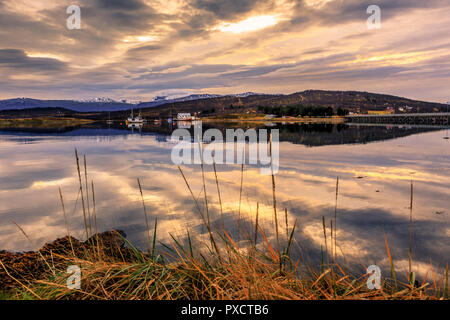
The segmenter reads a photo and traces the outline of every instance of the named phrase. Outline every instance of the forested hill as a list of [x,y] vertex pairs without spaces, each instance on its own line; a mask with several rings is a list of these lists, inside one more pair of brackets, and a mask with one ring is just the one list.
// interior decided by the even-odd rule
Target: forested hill
[[420,101],[389,95],[364,92],[348,91],[331,91],[310,90],[288,95],[269,95],[263,94],[244,97],[225,96],[200,100],[179,102],[166,104],[145,110],[145,114],[150,115],[164,114],[180,112],[195,112],[202,111],[203,114],[215,114],[238,113],[248,111],[250,108],[256,111],[262,107],[269,106],[284,106],[301,105],[305,106],[310,105],[328,107],[332,107],[335,111],[340,108],[355,112],[359,112],[363,113],[369,110],[384,110],[389,107],[393,108],[397,111],[401,108],[408,108],[408,112],[427,112],[446,111],[448,106],[445,104]]

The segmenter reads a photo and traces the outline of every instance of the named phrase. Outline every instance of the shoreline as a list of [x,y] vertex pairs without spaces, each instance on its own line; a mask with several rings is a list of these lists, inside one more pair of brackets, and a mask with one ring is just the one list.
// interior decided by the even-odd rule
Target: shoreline
[[208,123],[254,123],[260,124],[269,123],[294,124],[294,123],[307,124],[315,124],[313,123],[322,124],[341,124],[345,123],[345,117],[317,117],[311,118],[307,117],[299,118],[274,118],[270,119],[258,118],[219,118],[202,118],[199,120]]
[[13,118],[9,119],[5,118],[0,118],[0,128],[47,128],[68,126],[72,126],[88,124],[95,122],[94,120],[73,118],[44,117],[39,117],[35,118]]

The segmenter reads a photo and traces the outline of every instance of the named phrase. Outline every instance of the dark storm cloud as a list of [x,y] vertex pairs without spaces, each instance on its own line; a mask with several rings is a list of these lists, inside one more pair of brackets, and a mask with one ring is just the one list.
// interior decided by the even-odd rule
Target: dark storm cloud
[[273,4],[273,1],[255,0],[226,0],[228,1],[220,0],[194,0],[190,1],[190,5],[195,8],[209,12],[219,19],[228,20],[234,20],[238,16],[243,14],[247,14],[257,8]]
[[425,1],[421,0],[396,1],[388,0],[363,1],[359,0],[348,0],[344,1],[330,1],[324,6],[317,9],[306,6],[304,1],[298,1],[295,7],[296,15],[290,22],[294,25],[312,21],[317,24],[328,25],[334,25],[363,19],[367,17],[366,10],[371,5],[378,5],[381,9],[382,19],[390,18],[398,14],[403,14],[414,9],[427,8],[433,8],[450,6],[449,2],[445,0],[429,0]]
[[19,69],[30,72],[43,72],[61,71],[66,69],[66,64],[56,59],[48,58],[31,57],[27,56],[23,50],[13,49],[0,49],[0,68],[14,68]]
[[89,2],[93,2],[95,7],[96,7],[100,9],[110,9],[128,11],[134,11],[144,9],[146,8],[146,4],[139,0],[95,0]]

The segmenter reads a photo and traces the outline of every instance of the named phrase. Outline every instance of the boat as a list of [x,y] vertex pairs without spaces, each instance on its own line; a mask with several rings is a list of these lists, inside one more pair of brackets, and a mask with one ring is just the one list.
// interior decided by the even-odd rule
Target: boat
[[134,116],[134,112],[132,107],[130,117],[128,117],[127,122],[127,124],[141,124],[145,122],[141,115],[141,112],[139,112],[138,116]]
[[108,124],[113,124],[114,122],[115,121],[111,120],[110,116],[110,112],[108,112],[109,116],[108,115],[108,120],[105,122]]

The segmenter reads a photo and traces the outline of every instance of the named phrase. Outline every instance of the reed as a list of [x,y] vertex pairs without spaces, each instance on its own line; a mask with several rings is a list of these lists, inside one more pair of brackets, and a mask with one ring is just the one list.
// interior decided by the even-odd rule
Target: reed
[[325,218],[323,215],[322,220],[323,230],[324,240],[325,252],[325,256],[327,268],[330,266],[329,260],[328,249],[328,245],[327,236],[326,227]]
[[209,209],[208,202],[206,187],[205,173],[204,170],[203,151],[202,152],[203,149],[201,145],[200,139],[198,139],[199,149],[201,164],[200,162],[202,175],[203,190],[205,206],[206,211],[207,223],[209,227],[210,228],[211,228],[210,221]]
[[288,219],[288,215],[287,208],[285,208],[285,220],[286,236],[286,243],[288,243],[289,235],[289,230]]
[[336,180],[336,187],[335,198],[334,217],[334,251],[335,255],[334,258],[335,264],[337,261],[337,215],[338,205],[339,187],[339,177],[337,177]]
[[146,225],[146,231],[148,243],[149,249],[151,246],[150,229],[149,224],[148,217],[143,194],[141,183],[139,178],[137,178],[138,185],[141,197],[142,204],[144,212],[144,216]]
[[410,208],[409,225],[409,253],[408,251],[409,272],[408,277],[411,285],[414,285],[415,280],[414,282],[413,276],[414,277],[412,270],[412,255],[413,235],[413,209],[414,191],[413,182],[411,179],[410,190],[410,203],[409,210]]
[[258,222],[259,216],[259,202],[257,202],[256,213],[255,225],[254,238],[254,244],[255,248],[257,244],[258,226],[259,227],[258,225],[259,221]]
[[88,223],[86,214],[86,210],[84,198],[82,181],[81,174],[80,166],[79,162],[79,158],[77,149],[75,147],[75,156],[76,160],[77,170],[79,181],[79,190],[81,195],[82,203],[83,214],[84,222],[85,227],[86,239],[89,239]]
[[95,238],[96,236],[97,254],[99,258],[100,256],[100,249],[98,235],[97,215],[96,208],[95,191],[94,186],[94,182],[92,179],[91,184],[91,185],[93,204],[93,212],[94,222]]
[[219,185],[218,177],[216,168],[216,164],[214,160],[213,163],[213,167],[215,175],[215,179],[217,188],[218,198],[220,207],[222,226],[223,229],[225,224],[224,219],[223,207],[222,202],[220,190]]
[[243,185],[244,167],[244,163],[242,163],[241,166],[240,184],[239,199],[238,218],[238,242],[239,240],[239,239],[241,231],[241,205],[242,197]]
[[60,199],[64,216],[65,225],[67,234],[73,255],[75,256],[72,239],[70,235],[70,229],[68,219],[66,212],[63,196],[61,189],[61,187],[58,188],[59,191]]
[[391,274],[393,278],[395,285],[395,289],[399,288],[398,287],[398,286],[395,269],[394,263],[391,255],[390,250],[386,236],[387,235],[384,235],[385,243],[388,257],[391,269]]
[[[279,256],[281,251],[280,245],[279,234],[278,221],[277,208],[276,193],[276,189],[275,178],[273,170],[272,153],[272,134],[270,134],[269,145],[270,164],[271,168],[271,175],[272,187],[273,207],[274,212],[275,230],[277,242],[278,252]],[[280,263],[280,267],[281,269],[281,265]]]
[[88,177],[87,170],[87,166],[86,155],[83,155],[84,163],[84,171],[85,183],[86,197],[87,205],[87,209],[88,219],[87,217],[88,222],[88,226],[90,234],[92,235],[92,225],[90,207],[89,194]]

